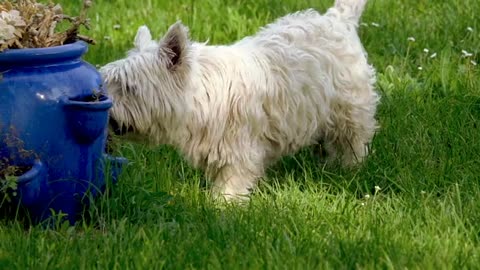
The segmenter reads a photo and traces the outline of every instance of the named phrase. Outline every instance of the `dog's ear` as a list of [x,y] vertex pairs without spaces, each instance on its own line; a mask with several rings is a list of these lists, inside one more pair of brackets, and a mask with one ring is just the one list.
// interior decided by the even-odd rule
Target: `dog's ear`
[[139,27],[136,35],[134,41],[134,45],[137,49],[141,50],[145,47],[152,41],[152,37],[150,31],[147,26],[144,25]]
[[185,58],[187,51],[189,43],[189,36],[188,29],[179,21],[170,26],[164,37],[160,40],[159,44],[162,55],[166,55],[168,58],[168,62],[167,64],[169,69],[174,68],[182,64],[182,60]]

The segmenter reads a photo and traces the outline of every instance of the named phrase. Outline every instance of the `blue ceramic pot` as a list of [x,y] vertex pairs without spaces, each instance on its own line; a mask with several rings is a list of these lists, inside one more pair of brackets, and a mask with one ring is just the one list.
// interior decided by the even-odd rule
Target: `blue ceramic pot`
[[[7,164],[30,164],[33,171],[19,177],[19,181],[35,183],[25,186],[21,193],[21,201],[31,210],[32,218],[38,221],[48,218],[52,211],[67,214],[71,223],[75,222],[75,217],[84,206],[82,199],[87,193],[96,196],[104,188],[107,177],[105,173],[105,162],[111,163],[111,178],[114,183],[126,159],[107,156],[104,152],[106,142],[108,115],[112,102],[104,90],[101,77],[95,68],[80,58],[87,52],[88,46],[80,41],[70,44],[48,48],[18,49],[6,50],[0,54],[0,162]],[[26,186],[33,186],[32,191]],[[36,171],[38,176],[33,176]]]

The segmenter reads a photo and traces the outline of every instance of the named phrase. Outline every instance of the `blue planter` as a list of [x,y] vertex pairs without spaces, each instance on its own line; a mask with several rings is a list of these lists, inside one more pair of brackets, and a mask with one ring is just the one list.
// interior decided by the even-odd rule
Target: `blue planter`
[[49,217],[53,211],[68,214],[68,220],[73,224],[76,220],[76,216],[84,206],[86,200],[82,200],[87,193],[96,196],[103,191],[107,177],[105,163],[111,164],[111,180],[115,183],[122,167],[126,162],[125,158],[107,156],[104,151],[106,142],[108,114],[112,102],[103,89],[101,76],[94,67],[80,58],[87,52],[87,45],[81,41],[70,44],[48,48],[8,50],[0,53],[0,164],[29,166],[33,169],[18,178],[20,202],[27,208],[35,221],[42,221]]

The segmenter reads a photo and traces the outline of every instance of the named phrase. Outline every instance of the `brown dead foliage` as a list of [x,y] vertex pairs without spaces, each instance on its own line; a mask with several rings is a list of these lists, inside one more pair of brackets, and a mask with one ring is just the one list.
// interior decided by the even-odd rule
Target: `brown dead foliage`
[[[79,30],[82,25],[89,30],[89,20],[87,17],[87,10],[92,4],[92,0],[83,0],[82,7],[79,15],[74,17],[64,14],[61,6],[52,2],[45,4],[39,3],[34,0],[3,0],[0,4],[0,52],[6,49],[31,48],[41,48],[57,46],[74,42],[78,40],[82,40],[91,44],[96,44],[93,39],[79,34]],[[68,26],[62,31],[56,31],[60,23],[64,23]]]

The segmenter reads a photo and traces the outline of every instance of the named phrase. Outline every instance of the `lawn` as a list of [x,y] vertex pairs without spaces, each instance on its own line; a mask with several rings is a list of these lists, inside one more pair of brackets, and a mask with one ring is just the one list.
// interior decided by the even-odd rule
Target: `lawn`
[[[378,90],[382,96],[378,117],[381,127],[372,144],[373,152],[362,167],[354,170],[322,167],[312,149],[306,149],[295,156],[287,157],[269,170],[267,179],[254,194],[249,204],[241,206],[221,206],[214,204],[205,192],[205,180],[201,172],[193,169],[169,146],[155,147],[123,142],[116,152],[130,159],[131,163],[111,192],[98,200],[85,214],[85,220],[72,227],[62,223],[49,230],[38,226],[25,228],[21,222],[12,219],[0,221],[0,269],[319,269],[480,269],[480,65],[480,20],[480,1],[370,0],[360,27],[360,36],[378,73]],[[97,44],[91,47],[85,59],[95,65],[101,65],[125,55],[139,26],[146,23],[158,38],[179,18],[190,27],[192,39],[214,44],[231,42],[253,33],[261,26],[289,12],[309,7],[324,11],[334,0],[297,1],[293,0],[175,0],[96,0],[90,12],[92,29],[83,33],[97,39]],[[63,7],[72,14],[78,10],[77,1],[61,0]]]

